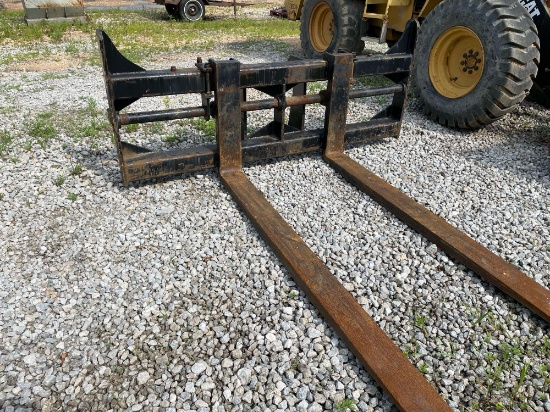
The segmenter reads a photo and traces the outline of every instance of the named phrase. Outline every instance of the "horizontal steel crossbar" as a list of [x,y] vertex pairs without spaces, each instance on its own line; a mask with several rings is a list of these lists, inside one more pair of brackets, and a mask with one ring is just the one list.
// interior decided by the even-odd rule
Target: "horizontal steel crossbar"
[[[307,93],[307,84],[313,82],[327,82],[329,65],[327,59],[307,60],[293,58],[289,61],[264,64],[238,64],[237,75],[232,86],[240,90],[239,98],[230,103],[242,113],[240,125],[228,122],[227,118],[220,113],[215,99],[217,87],[214,81],[216,63],[213,59],[205,63],[199,57],[194,68],[183,69],[174,67],[166,70],[146,70],[125,58],[117,49],[106,34],[98,29],[98,34],[109,107],[109,117],[113,128],[123,182],[126,186],[133,181],[170,176],[219,166],[218,146],[207,146],[189,149],[167,150],[154,152],[144,147],[138,147],[121,139],[120,130],[125,125],[202,117],[206,119],[215,118],[218,129],[239,127],[243,142],[241,155],[246,162],[266,159],[323,149],[325,140],[325,128],[305,131],[306,106],[316,104],[327,106],[335,99],[342,99],[323,90],[318,93]],[[395,137],[399,135],[406,84],[412,59],[411,36],[405,36],[398,46],[383,55],[353,57],[352,76],[354,82],[365,76],[385,75],[393,84],[353,90],[345,99],[353,99],[384,95],[393,95],[392,103],[369,120],[346,126],[346,144],[354,144],[385,137]],[[200,106],[142,112],[121,112],[140,98],[173,95],[177,94],[200,94],[203,102]],[[247,112],[273,109],[273,119],[261,129],[247,133]],[[256,89],[270,97],[259,100],[247,100],[247,89]]]

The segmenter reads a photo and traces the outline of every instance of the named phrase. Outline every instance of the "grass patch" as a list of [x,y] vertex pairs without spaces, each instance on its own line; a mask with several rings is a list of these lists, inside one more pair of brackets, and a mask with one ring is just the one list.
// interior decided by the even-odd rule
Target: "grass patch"
[[355,400],[347,398],[336,404],[336,408],[338,412],[344,412],[348,410],[352,410],[352,411],[356,409],[356,405],[357,401]]
[[67,197],[67,199],[73,201],[73,202],[77,200],[78,199],[78,195],[74,193],[69,193]]
[[161,135],[164,131],[165,127],[163,123],[159,122],[152,122],[154,123],[143,124],[142,127],[143,131],[148,135],[155,136]]
[[377,75],[379,76],[365,76],[357,78],[356,83],[364,87],[370,88],[371,87],[376,87],[389,86],[394,84],[394,82],[384,76],[383,76]]
[[71,168],[70,173],[71,175],[75,176],[79,175],[84,171],[83,166],[79,163],[77,163]]
[[[179,127],[169,135],[162,139],[167,143],[172,144],[176,144],[187,140],[190,133],[189,127],[193,128],[202,135],[206,137],[205,141],[211,142],[215,141],[216,133],[216,123],[212,118],[208,121],[201,117],[185,120],[183,120],[178,123],[180,127]],[[152,130],[148,129],[148,133]]]
[[418,366],[418,367],[421,373],[426,374],[430,373],[429,372],[429,368],[426,364],[422,363]]
[[299,24],[282,19],[251,20],[244,18],[209,19],[184,24],[169,17],[165,10],[140,10],[132,11],[112,10],[88,11],[89,24],[71,23],[25,25],[23,19],[24,11],[3,11],[0,15],[0,39],[13,41],[28,48],[28,52],[11,55],[3,58],[0,64],[6,64],[31,60],[50,52],[44,48],[44,43],[60,43],[68,40],[68,45],[56,52],[72,56],[79,55],[84,63],[99,64],[99,56],[96,50],[85,52],[80,46],[95,38],[95,29],[100,28],[106,31],[117,46],[127,57],[136,62],[156,58],[160,53],[181,52],[204,52],[215,48],[220,38],[235,38],[235,42],[244,47],[252,40],[266,42],[271,50],[283,51],[288,48],[283,38],[295,37],[299,36]]
[[65,47],[65,53],[71,55],[76,55],[80,54],[79,49],[76,43],[71,43]]
[[43,149],[49,141],[53,139],[57,136],[57,131],[52,120],[53,112],[45,112],[37,115],[36,118],[30,121],[27,127],[27,132],[30,136],[35,138],[37,142]]
[[54,185],[58,187],[62,186],[65,182],[66,181],[66,177],[62,174],[57,176],[56,177],[53,181]]
[[185,136],[183,135],[184,131],[184,129],[178,129],[176,132],[167,136],[163,139],[166,143],[171,144],[176,144],[185,140],[186,140]]
[[125,131],[128,133],[134,133],[138,131],[140,126],[139,124],[131,124],[125,127]]
[[76,128],[72,129],[69,129],[75,137],[80,138],[86,137],[91,138],[99,138],[103,137],[106,133],[111,131],[110,125],[108,121],[101,119],[91,118],[88,123],[76,125]]
[[9,131],[3,129],[1,130],[0,131],[0,157],[4,157],[5,152],[6,152],[13,142],[13,138]]
[[80,23],[64,22],[53,24],[45,22],[29,25],[25,24],[23,20],[24,11],[3,11],[0,15],[0,38],[7,39],[18,40],[24,43],[45,40],[54,42],[58,42],[62,39],[64,34],[75,27],[81,27],[85,30],[89,30],[86,24]]
[[66,120],[58,125],[64,132],[75,140],[87,138],[95,140],[105,138],[110,136],[112,131],[111,126],[104,113],[93,98],[87,98],[85,101],[85,107],[81,109],[77,109],[63,115]]
[[212,119],[207,121],[201,117],[200,118],[190,119],[190,125],[196,129],[207,137],[212,141],[215,140],[216,132],[216,122]]
[[52,80],[68,78],[70,76],[67,74],[61,74],[54,72],[46,72],[41,75],[42,80]]
[[310,94],[318,94],[321,90],[326,90],[327,86],[327,82],[325,81],[317,81],[315,82],[311,82],[307,84],[307,92]]
[[5,56],[0,59],[0,65],[10,64],[16,62],[31,60],[38,58],[42,54],[37,50],[32,50],[30,51],[22,52],[11,54]]

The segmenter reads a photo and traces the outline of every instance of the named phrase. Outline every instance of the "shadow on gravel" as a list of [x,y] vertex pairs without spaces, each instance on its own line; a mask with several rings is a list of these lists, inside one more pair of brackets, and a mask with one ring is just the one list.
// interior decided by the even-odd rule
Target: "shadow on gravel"
[[[252,39],[244,41],[226,43],[226,49],[231,50],[238,50],[244,53],[253,53],[258,54],[259,51],[268,56],[276,53],[284,55],[278,60],[283,61],[287,60],[291,56],[303,57],[303,53],[298,39],[289,38],[287,39],[265,39],[260,41],[257,39]],[[267,62],[267,56],[264,62]]]
[[514,174],[520,178],[529,181],[535,181],[545,188],[550,188],[550,159],[547,144],[540,139],[530,139],[526,142],[518,139],[512,139],[508,142],[494,145],[464,154],[466,159],[486,167],[494,168]]
[[[97,150],[68,146],[63,151],[70,157],[70,161],[72,165],[80,164],[84,170],[96,176],[102,176],[106,183],[111,183],[116,190],[125,191],[128,189],[122,185],[122,179],[116,152],[114,148]],[[137,188],[157,185],[173,181],[188,179],[192,177],[205,177],[217,179],[217,168],[171,176],[133,182],[130,182],[129,188]]]
[[536,105],[527,105],[520,110],[524,113],[512,113],[507,116],[516,116],[508,120],[511,124],[502,124],[497,123],[492,126],[498,132],[508,137],[505,141],[465,153],[464,157],[468,160],[489,167],[512,173],[522,179],[536,182],[546,188],[550,188],[550,156],[549,152],[550,126],[544,114],[546,109]]

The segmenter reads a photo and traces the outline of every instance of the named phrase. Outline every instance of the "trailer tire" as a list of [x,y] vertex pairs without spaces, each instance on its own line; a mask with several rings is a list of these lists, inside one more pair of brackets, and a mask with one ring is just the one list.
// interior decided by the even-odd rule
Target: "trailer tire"
[[361,27],[364,2],[360,0],[306,0],[302,9],[300,34],[302,50],[307,58],[321,58],[324,52],[334,53],[339,51],[354,52],[360,53],[364,48],[364,43],[361,39]]
[[202,0],[182,0],[179,4],[178,9],[179,17],[183,20],[191,22],[198,21],[204,17],[205,13],[205,8],[204,4]]
[[444,0],[427,16],[420,29],[415,54],[415,63],[413,68],[414,90],[419,99],[420,108],[431,119],[446,126],[468,129],[474,129],[493,122],[508,113],[526,97],[536,77],[540,46],[535,25],[526,10],[515,0]]

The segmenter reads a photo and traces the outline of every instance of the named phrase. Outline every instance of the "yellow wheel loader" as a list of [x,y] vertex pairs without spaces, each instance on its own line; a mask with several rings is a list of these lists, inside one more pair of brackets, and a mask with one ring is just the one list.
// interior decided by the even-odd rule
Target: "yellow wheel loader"
[[300,19],[301,45],[307,58],[321,57],[324,52],[346,51],[359,53],[365,48],[365,41],[393,44],[399,39],[409,19],[416,18],[421,23],[413,70],[414,87],[424,113],[434,120],[446,126],[474,129],[495,121],[510,111],[530,93],[533,99],[546,106],[550,106],[550,0],[286,0],[285,4],[290,19]]

